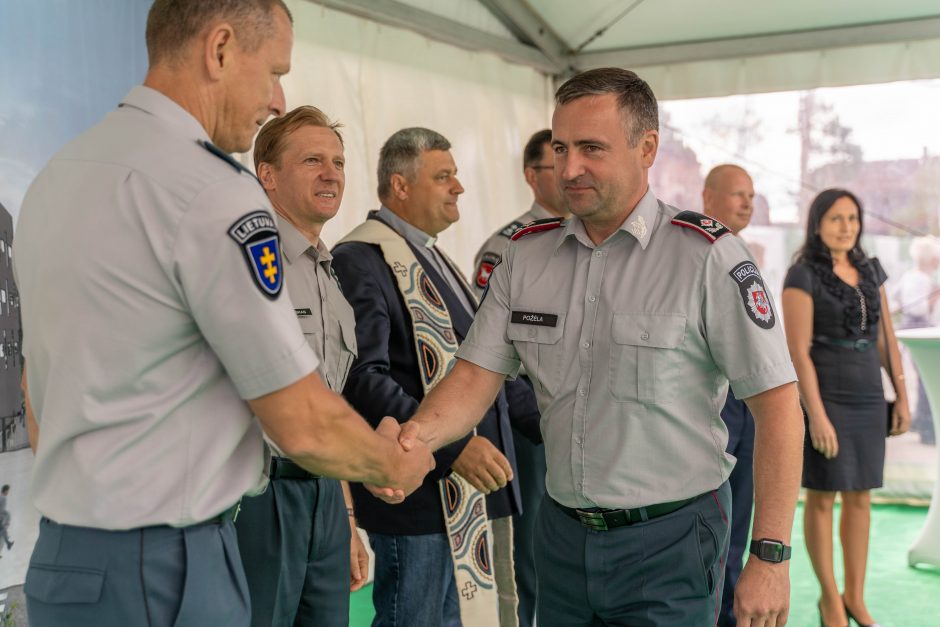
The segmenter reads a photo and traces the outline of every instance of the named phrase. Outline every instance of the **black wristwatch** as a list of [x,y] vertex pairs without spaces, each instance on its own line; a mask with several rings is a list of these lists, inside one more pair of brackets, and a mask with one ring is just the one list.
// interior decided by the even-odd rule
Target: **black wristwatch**
[[775,563],[779,563],[790,559],[792,550],[790,546],[786,545],[779,540],[764,538],[765,539],[755,540],[750,543],[750,552],[758,558],[764,561]]

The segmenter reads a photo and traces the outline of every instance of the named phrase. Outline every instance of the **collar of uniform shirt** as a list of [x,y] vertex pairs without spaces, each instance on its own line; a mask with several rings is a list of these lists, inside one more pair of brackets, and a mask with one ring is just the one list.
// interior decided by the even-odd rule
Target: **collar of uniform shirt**
[[[650,187],[618,229],[628,234],[636,239],[640,245],[641,249],[645,250],[651,238],[653,232],[658,226],[659,210],[659,202]],[[576,215],[567,221],[562,237],[558,240],[556,248],[570,237],[574,237],[580,242],[589,248],[597,248],[588,236],[581,220]],[[618,233],[615,232],[603,245],[612,240]]]
[[174,101],[157,90],[141,85],[132,88],[118,106],[129,106],[139,109],[173,125],[180,129],[182,135],[193,138],[194,140],[211,142],[206,130],[196,118]]
[[283,255],[290,264],[302,255],[309,252],[316,262],[325,264],[327,271],[332,260],[332,256],[322,240],[318,238],[318,242],[315,247],[299,230],[279,214],[275,214],[281,240]]
[[437,240],[437,236],[432,236],[424,232],[407,222],[382,204],[378,211],[374,213],[375,217],[379,218],[401,235],[409,242],[418,247],[423,247],[429,249],[433,248]]

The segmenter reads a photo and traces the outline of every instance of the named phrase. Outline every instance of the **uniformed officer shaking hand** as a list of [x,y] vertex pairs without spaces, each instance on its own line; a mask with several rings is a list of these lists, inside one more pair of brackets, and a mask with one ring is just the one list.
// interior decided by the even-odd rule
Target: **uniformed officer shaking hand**
[[728,383],[751,408],[756,421],[754,550],[737,585],[735,609],[739,625],[784,625],[789,607],[788,546],[799,484],[803,430],[793,370],[782,329],[758,271],[745,246],[722,225],[700,214],[680,211],[657,200],[647,182],[658,147],[658,106],[649,86],[632,72],[608,67],[579,74],[558,88],[552,126],[555,173],[573,216],[569,221],[544,220],[518,232],[490,276],[487,292],[451,373],[427,397],[400,436],[405,447],[420,440],[436,448],[468,432],[507,376],[514,376],[523,363],[538,396],[547,461],[547,494],[535,525],[538,625],[704,625],[716,622],[728,536],[730,495],[727,482],[734,460],[724,452],[727,432],[719,416]]
[[[261,495],[244,499],[236,524],[239,546],[246,573],[252,606],[253,627],[345,627],[349,620],[349,591],[363,587],[368,573],[368,554],[356,530],[352,500],[347,483],[311,474],[281,454],[274,442],[269,487]],[[255,170],[275,211],[281,240],[287,291],[307,341],[320,358],[320,374],[332,391],[341,392],[357,351],[354,310],[344,298],[332,266],[332,256],[320,237],[321,228],[338,212],[345,187],[345,155],[340,126],[315,107],[302,106],[267,122],[256,139],[254,151]]]
[[249,598],[230,513],[243,494],[260,490],[267,458],[259,424],[283,452],[310,473],[381,484],[405,494],[415,489],[434,463],[427,447],[406,454],[395,440],[399,424],[389,419],[375,432],[314,372],[320,362],[304,337],[284,287],[279,235],[268,201],[257,180],[226,153],[247,150],[260,124],[286,107],[279,79],[290,69],[292,17],[282,0],[155,0],[148,17],[147,42],[150,65],[144,85],[133,88],[115,112],[60,151],[41,172],[27,193],[19,220],[15,266],[21,296],[28,375],[24,376],[35,454],[31,493],[43,519],[24,585],[31,625],[52,625],[249,625]]

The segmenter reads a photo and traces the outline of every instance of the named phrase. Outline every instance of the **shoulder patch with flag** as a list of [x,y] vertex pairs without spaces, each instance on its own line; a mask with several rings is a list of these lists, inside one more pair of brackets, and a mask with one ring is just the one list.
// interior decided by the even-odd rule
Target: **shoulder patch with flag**
[[489,278],[494,268],[500,262],[500,256],[496,254],[487,252],[483,254],[475,274],[474,281],[476,286],[480,288],[485,288],[488,284]]
[[514,241],[531,234],[553,230],[560,227],[565,219],[561,218],[548,218],[546,219],[538,220],[531,222],[514,232],[510,239]]
[[250,274],[256,285],[263,294],[273,300],[279,297],[283,282],[283,269],[279,246],[279,236],[275,221],[268,211],[258,210],[242,216],[228,229],[228,234],[241,248],[247,262]]
[[717,220],[693,211],[682,211],[671,220],[671,224],[695,230],[700,233],[712,243],[713,243],[722,237],[731,233],[730,229]]
[[755,264],[750,261],[743,261],[736,266],[728,273],[737,284],[744,303],[745,311],[755,324],[765,329],[771,329],[775,323],[775,315],[762,278]]

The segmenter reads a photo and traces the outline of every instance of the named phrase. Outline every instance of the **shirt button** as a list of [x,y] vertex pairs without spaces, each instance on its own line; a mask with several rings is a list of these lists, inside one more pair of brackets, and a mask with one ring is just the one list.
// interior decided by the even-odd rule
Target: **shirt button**
[[585,396],[586,393],[584,389],[583,388],[579,388],[578,391],[579,396]]
[[535,338],[536,336],[536,330],[531,328],[530,328],[528,332],[528,337],[531,338]]
[[576,436],[575,439],[575,443],[580,445],[582,443],[582,439],[580,436]]
[[582,347],[586,349],[590,347],[590,342],[585,341],[585,342],[582,343]]
[[595,302],[596,300],[596,296],[592,295],[589,297],[589,301],[591,302]]
[[648,341],[650,336],[648,332],[644,332],[640,335],[640,339],[646,341],[647,339]]
[[595,257],[600,257],[602,256],[602,252],[600,250],[596,250],[594,254]]

